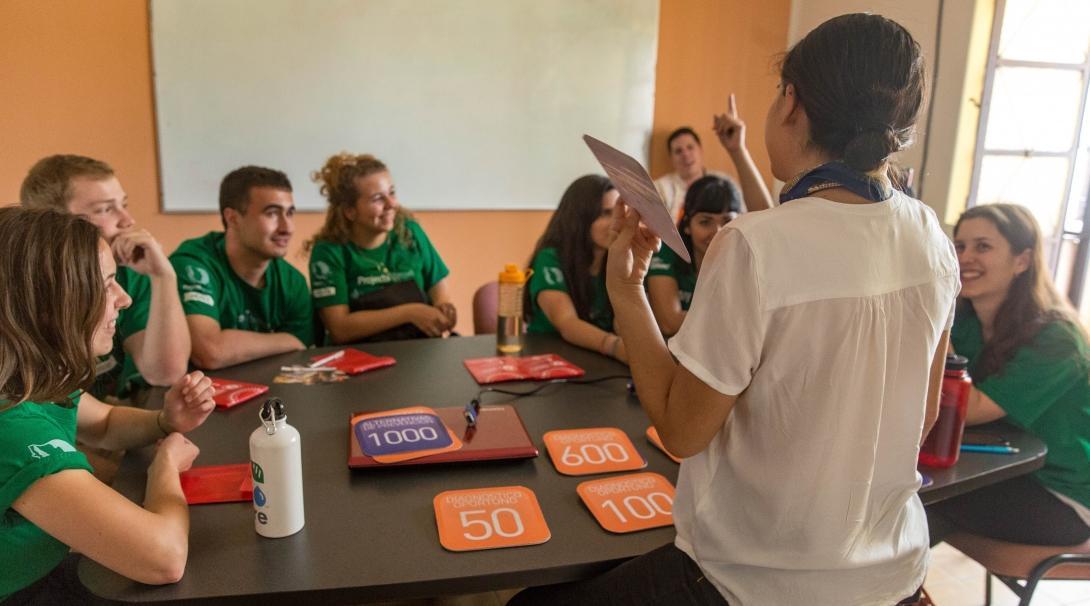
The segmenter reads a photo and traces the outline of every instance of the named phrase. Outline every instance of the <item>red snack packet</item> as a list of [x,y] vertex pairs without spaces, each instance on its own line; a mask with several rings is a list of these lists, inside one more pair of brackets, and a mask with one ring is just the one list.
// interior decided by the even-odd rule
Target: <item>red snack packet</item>
[[334,359],[330,359],[331,354],[335,356],[338,352],[317,355],[310,358],[312,363],[321,362],[320,366],[334,368],[351,376],[372,370],[389,366],[396,364],[396,359],[389,356],[377,356],[352,348],[347,348],[341,351],[345,352]]
[[253,488],[250,463],[228,465],[195,467],[179,475],[182,489],[188,504],[192,505],[212,503],[237,502],[252,500]]
[[213,399],[217,407],[226,409],[248,401],[261,395],[269,390],[269,386],[225,379],[210,377],[214,391]]
[[543,354],[533,356],[521,357],[499,356],[464,360],[464,365],[479,384],[488,384],[509,381],[532,380],[550,380],[583,376],[586,371],[555,354]]

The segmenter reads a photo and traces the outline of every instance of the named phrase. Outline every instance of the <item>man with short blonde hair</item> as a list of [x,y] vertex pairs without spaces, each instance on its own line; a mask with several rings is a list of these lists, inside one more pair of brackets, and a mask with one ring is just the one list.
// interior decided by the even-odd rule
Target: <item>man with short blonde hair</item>
[[117,321],[113,352],[99,361],[95,385],[89,390],[93,396],[127,398],[146,385],[170,385],[185,374],[190,353],[190,338],[176,287],[176,274],[161,246],[147,231],[135,228],[133,219],[128,210],[127,195],[109,164],[81,155],[54,155],[41,159],[30,169],[21,186],[20,197],[22,205],[29,208],[51,208],[80,216],[96,226],[102,236],[110,245],[118,264],[117,280],[134,301],[130,307],[121,311]]

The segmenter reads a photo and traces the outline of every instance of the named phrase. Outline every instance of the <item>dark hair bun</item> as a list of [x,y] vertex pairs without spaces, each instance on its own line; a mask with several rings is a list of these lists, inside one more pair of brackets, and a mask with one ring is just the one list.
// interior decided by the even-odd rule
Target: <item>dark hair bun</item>
[[782,64],[781,75],[784,83],[793,85],[796,96],[809,118],[811,142],[833,158],[860,172],[873,172],[892,153],[910,145],[923,99],[924,83],[924,65],[919,45],[902,25],[878,15],[858,13],[834,17],[813,30],[788,52]]
[[856,171],[866,173],[876,169],[894,152],[898,151],[901,146],[892,128],[885,127],[878,129],[864,130],[848,141],[844,149],[844,163],[850,168]]

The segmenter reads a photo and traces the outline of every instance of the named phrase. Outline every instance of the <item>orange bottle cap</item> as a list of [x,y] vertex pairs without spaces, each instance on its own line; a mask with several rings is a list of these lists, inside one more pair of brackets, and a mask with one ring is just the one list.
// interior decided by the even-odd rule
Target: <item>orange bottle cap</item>
[[528,277],[526,273],[515,264],[510,263],[505,265],[504,271],[499,274],[499,283],[525,283]]

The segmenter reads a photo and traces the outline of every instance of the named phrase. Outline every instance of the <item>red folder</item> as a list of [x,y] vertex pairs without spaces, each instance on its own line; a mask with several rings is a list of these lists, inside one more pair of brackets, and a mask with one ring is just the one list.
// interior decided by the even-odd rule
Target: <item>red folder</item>
[[465,360],[464,365],[479,384],[486,384],[510,381],[545,380],[579,377],[584,375],[584,370],[555,354],[543,354],[534,356],[520,357],[500,356]]
[[[388,356],[377,356],[352,348],[346,348],[343,355],[335,359],[322,363],[323,367],[335,368],[349,375],[355,375],[368,371],[397,364],[395,358]],[[331,353],[327,353],[310,357],[311,362],[316,362],[328,357]]]
[[212,386],[214,390],[213,399],[217,407],[228,408],[244,403],[263,394],[269,390],[269,386],[227,379],[210,377],[212,381]]
[[214,503],[251,501],[253,492],[253,487],[250,463],[196,467],[180,474],[180,482],[188,504],[192,505]]
[[461,407],[435,408],[435,412],[441,419],[464,443],[461,449],[388,464],[379,463],[363,453],[351,424],[351,416],[348,428],[349,452],[348,467],[356,468],[390,467],[408,465],[423,465],[441,463],[532,458],[538,456],[538,450],[534,445],[517,411],[511,406],[499,406],[485,405],[480,408],[476,426],[469,429]]

